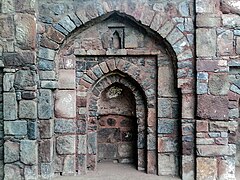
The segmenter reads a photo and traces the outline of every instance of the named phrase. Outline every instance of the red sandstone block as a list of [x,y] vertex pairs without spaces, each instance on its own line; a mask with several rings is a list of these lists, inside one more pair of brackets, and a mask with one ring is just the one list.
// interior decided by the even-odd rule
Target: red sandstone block
[[91,79],[96,80],[98,79],[94,73],[93,74],[92,70],[87,70],[87,74]]
[[221,96],[203,95],[199,95],[198,97],[197,116],[204,119],[210,119],[223,120],[227,120],[228,118],[228,97],[226,96]]
[[208,132],[208,120],[197,120],[196,123],[196,128],[197,132]]
[[99,64],[100,68],[101,68],[102,72],[106,73],[105,74],[109,72],[108,66],[107,66],[106,62],[103,62]]
[[46,37],[43,36],[41,39],[40,45],[47,48],[51,49],[56,50],[59,48],[59,44],[57,44],[57,43],[52,41]]
[[147,173],[150,174],[156,174],[157,172],[157,166],[156,168],[157,164],[157,155],[155,151],[148,151],[147,154]]
[[114,60],[112,59],[107,61],[106,60],[107,65],[110,70],[110,71],[114,71],[116,69],[116,65]]
[[47,37],[52,40],[60,44],[61,43],[62,43],[65,38],[65,35],[64,35],[52,27],[49,27],[47,31]]

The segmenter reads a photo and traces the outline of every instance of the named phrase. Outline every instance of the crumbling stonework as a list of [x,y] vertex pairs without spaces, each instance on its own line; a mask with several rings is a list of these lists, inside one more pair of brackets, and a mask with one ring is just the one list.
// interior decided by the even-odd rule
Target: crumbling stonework
[[51,179],[56,176],[82,175],[95,170],[101,161],[108,160],[121,163],[134,163],[137,169],[153,174],[166,176],[171,175],[180,177],[184,180],[203,179],[235,179],[235,164],[239,165],[240,158],[237,151],[240,147],[238,130],[240,85],[239,81],[240,27],[240,6],[238,0],[178,0],[174,1],[164,0],[126,0],[120,1],[110,0],[102,1],[98,0],[60,1],[44,0],[40,1],[30,0],[2,0],[0,4],[0,92],[0,163],[0,179]]

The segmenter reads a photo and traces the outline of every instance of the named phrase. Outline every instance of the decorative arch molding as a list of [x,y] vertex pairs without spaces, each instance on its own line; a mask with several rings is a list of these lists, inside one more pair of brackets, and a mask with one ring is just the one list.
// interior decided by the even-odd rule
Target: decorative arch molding
[[[76,12],[69,14],[62,18],[56,23],[52,25],[47,32],[43,34],[43,37],[47,37],[50,39],[44,39],[44,41],[49,41],[50,45],[52,40],[60,45],[50,48],[47,53],[45,49],[39,51],[39,57],[52,60],[59,49],[61,49],[62,45],[66,44],[69,41],[65,41],[66,38],[73,35],[79,28],[83,29],[87,28],[95,22],[103,20],[110,16],[111,14],[116,13],[121,16],[123,16],[135,22],[139,25],[144,27],[148,31],[152,31],[160,37],[164,39],[166,47],[169,51],[173,51],[176,56],[172,56],[177,59],[177,64],[174,66],[178,66],[178,71],[180,71],[180,68],[184,68],[186,71],[193,70],[193,56],[192,47],[184,33],[177,27],[177,23],[172,19],[166,18],[162,21],[162,15],[157,8],[153,8],[148,5],[144,3],[139,2],[123,1],[114,3],[109,1],[101,3],[97,1],[92,4],[89,4],[84,7],[79,8]],[[187,88],[186,93],[193,90],[193,81],[192,77],[187,77],[188,80],[181,80],[185,78],[178,78],[178,88]],[[142,54],[148,54],[146,53],[154,54],[154,52],[142,52]]]
[[[87,118],[89,123],[88,125],[88,129],[91,133],[95,126],[98,124],[99,114],[97,106],[101,93],[106,89],[112,85],[116,84],[120,84],[126,87],[133,93],[136,105],[136,112],[137,136],[137,161],[136,165],[138,170],[156,169],[158,167],[152,167],[147,161],[147,156],[149,149],[154,147],[146,147],[150,145],[147,142],[147,123],[148,125],[147,119],[148,113],[146,104],[147,98],[137,82],[128,75],[117,70],[115,70],[104,75],[98,80],[89,88],[88,95],[88,100],[87,105],[88,113]],[[87,154],[87,159],[89,159],[93,154]],[[97,143],[97,136],[93,136],[96,138],[95,143]],[[88,164],[87,167],[92,167],[92,166]],[[152,136],[156,136],[156,134],[151,134]],[[90,113],[94,111],[96,113]],[[94,170],[97,167],[93,167]],[[131,79],[129,82],[129,78]],[[156,149],[156,145],[154,148]]]
[[[59,22],[49,27],[47,32],[42,35],[48,38],[44,40],[49,42],[49,44],[54,41],[57,46],[51,47],[40,48],[38,54],[38,58],[52,61],[58,65],[54,68],[58,69],[59,62],[54,60],[60,58],[59,53],[63,48],[67,46],[71,38],[85,30],[97,22],[102,21],[114,14],[118,15],[131,20],[151,34],[163,40],[166,50],[171,57],[175,70],[174,75],[176,76],[177,86],[181,90],[182,96],[181,105],[178,107],[182,107],[181,112],[181,119],[182,137],[181,171],[182,177],[194,177],[194,169],[195,165],[192,163],[194,160],[194,143],[187,140],[190,135],[193,140],[194,124],[195,123],[194,116],[194,79],[193,75],[190,75],[194,68],[192,47],[184,33],[178,28],[176,23],[171,19],[167,19],[162,22],[161,19],[161,13],[149,6],[138,2],[133,3],[128,1],[122,2],[119,1],[114,4],[106,2],[89,5],[63,17]],[[114,57],[131,55],[144,56],[158,56],[159,52],[155,50],[143,51],[120,51],[119,55],[118,52],[100,51],[88,51],[74,52],[74,56],[112,56]],[[84,87],[85,89],[89,89],[98,78],[94,72],[94,69],[98,69],[100,65],[91,68],[87,73],[87,79],[82,78],[80,82]],[[118,69],[122,72],[127,74],[138,82],[144,81],[142,77],[133,73],[137,72],[141,72],[142,70],[132,63],[126,61],[122,61],[123,63],[127,63],[132,71],[126,71],[119,66]],[[155,152],[146,155],[151,159],[148,163],[154,164],[152,167],[156,167],[157,159]],[[157,113],[155,108],[149,108],[154,111],[148,111],[147,118]],[[139,83],[144,92],[148,91],[147,87]],[[146,172],[152,173],[156,173],[156,168],[150,169]],[[90,161],[95,163],[94,156],[87,159]],[[191,132],[186,128],[182,128],[186,126],[191,126],[192,128]],[[117,63],[112,61],[108,64],[115,64]],[[82,108],[84,113],[88,110],[83,108]],[[188,73],[180,75],[183,71]],[[84,170],[80,168],[79,172],[83,172]],[[113,68],[112,71],[116,70],[117,68]],[[147,99],[147,103],[151,102]],[[157,63],[159,63],[159,58]]]

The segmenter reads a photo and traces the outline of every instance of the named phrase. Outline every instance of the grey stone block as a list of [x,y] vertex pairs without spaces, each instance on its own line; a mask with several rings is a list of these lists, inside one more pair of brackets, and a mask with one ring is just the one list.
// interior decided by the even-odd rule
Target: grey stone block
[[41,169],[41,178],[44,179],[48,180],[52,178],[54,175],[53,168],[53,164],[51,163],[41,163],[40,167]]
[[[198,57],[211,56],[216,56],[216,31],[217,30],[213,29],[200,28],[196,30],[197,37],[196,39],[197,55]],[[201,45],[205,44],[204,45],[204,46]]]
[[59,136],[56,141],[56,146],[58,154],[74,154],[75,152],[75,136],[73,135],[67,135],[65,136]]
[[20,180],[22,179],[20,171],[20,167],[16,166],[18,165],[9,164],[5,164],[4,169],[4,180],[14,180],[12,179],[16,180]]
[[38,101],[39,99],[38,106],[38,115],[39,119],[51,119],[53,116],[53,101],[52,94],[51,90],[43,90],[42,88],[39,92],[39,96]]
[[87,152],[87,139],[86,135],[79,135],[78,138],[78,154],[86,154]]
[[54,70],[55,66],[55,65],[54,61],[44,60],[45,59],[40,59],[38,63],[39,70],[47,71],[51,71]]
[[23,162],[25,164],[31,165],[35,165],[37,164],[38,156],[37,141],[33,140],[21,140],[20,147],[20,158],[21,162]]
[[17,107],[16,94],[14,93],[3,93],[3,105],[4,103],[3,110],[4,120],[13,120],[17,119]]
[[158,119],[158,133],[161,134],[169,134],[173,133],[176,129],[177,124],[177,120],[173,120],[167,119],[168,120],[163,119],[165,120],[161,119]]
[[27,180],[37,180],[38,178],[38,167],[36,166],[25,166],[24,171],[24,179]]
[[32,122],[28,122],[28,137],[30,140],[34,140],[38,138],[38,127],[36,126],[38,126],[36,121]]
[[19,107],[19,118],[26,119],[36,119],[37,117],[37,105],[35,101],[27,100],[22,100],[21,102],[20,100]]
[[46,48],[40,48],[39,50],[38,57],[43,59],[50,60],[54,60],[55,58],[55,54],[57,53],[53,50]]
[[56,81],[42,81],[41,84],[41,88],[48,89],[54,89],[58,88],[58,82]]
[[76,125],[76,121],[74,120],[68,120],[60,119],[56,119],[55,121],[55,125],[54,132],[57,133],[75,133],[77,129]]
[[97,133],[96,133],[92,132],[94,133],[89,133],[88,136],[88,143],[87,141],[88,145],[88,153],[91,154],[96,154],[97,150]]
[[56,80],[56,75],[55,71],[39,71],[40,80]]
[[20,148],[19,143],[7,141],[4,144],[4,163],[12,163],[18,161],[20,156]]
[[24,89],[28,90],[30,89],[34,89],[34,88],[36,85],[36,73],[35,71],[27,70],[20,70],[16,72],[15,80],[14,85],[16,89]]
[[67,155],[64,160],[63,171],[63,175],[74,175],[76,171],[75,168],[75,156],[73,155]]
[[58,23],[59,24],[69,32],[72,32],[76,27],[76,25],[72,22],[68,16],[65,16],[65,17],[61,19]]
[[4,134],[7,135],[23,136],[27,135],[27,121],[23,121],[17,120],[19,121],[5,121],[4,124]]
[[3,90],[6,91],[14,91],[14,81],[15,75],[12,73],[6,73],[5,75],[4,73],[3,84]]

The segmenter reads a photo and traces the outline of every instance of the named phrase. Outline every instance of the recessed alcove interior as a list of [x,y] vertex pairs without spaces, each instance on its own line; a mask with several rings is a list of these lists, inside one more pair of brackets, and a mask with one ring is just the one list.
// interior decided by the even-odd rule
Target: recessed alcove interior
[[98,162],[107,161],[123,163],[132,163],[136,165],[137,155],[137,130],[136,105],[135,99],[133,94],[130,89],[119,83],[114,83],[108,87],[102,92],[98,101],[98,114],[99,118],[98,123],[98,131],[97,135],[98,147]]
[[[64,77],[63,72],[75,73],[76,93],[77,104],[76,111],[76,122],[78,129],[76,133],[76,147],[77,151],[75,152],[76,170],[79,174],[83,174],[89,171],[95,170],[98,162],[109,161],[123,163],[135,163],[137,170],[143,170],[149,173],[163,175],[179,175],[180,151],[180,131],[179,100],[176,86],[175,55],[168,47],[163,39],[155,33],[140,26],[130,18],[114,13],[104,18],[102,17],[87,24],[82,28],[76,29],[63,45],[57,56],[57,62],[59,70],[59,76]],[[59,159],[64,159],[65,155],[57,155]],[[61,161],[64,167],[67,162]],[[68,88],[64,87],[61,91],[65,91]],[[57,134],[63,136],[68,134]],[[80,104],[77,99],[81,99]],[[130,139],[124,138],[132,136]],[[66,79],[67,84],[69,79]]]

